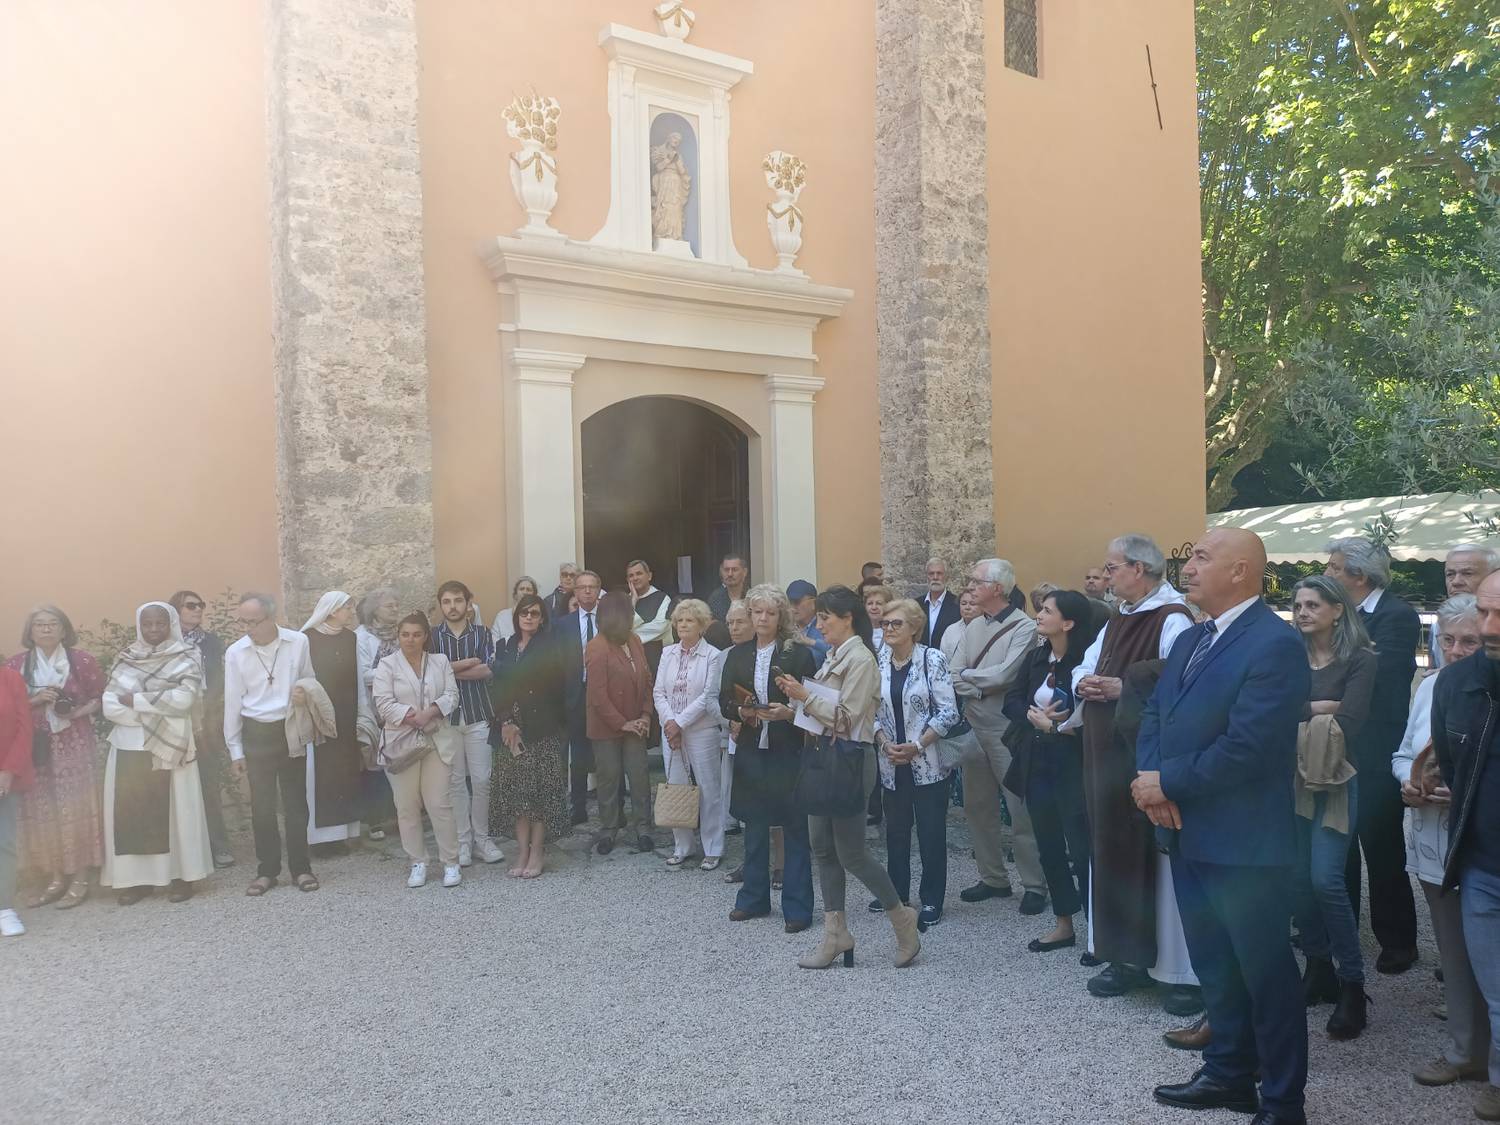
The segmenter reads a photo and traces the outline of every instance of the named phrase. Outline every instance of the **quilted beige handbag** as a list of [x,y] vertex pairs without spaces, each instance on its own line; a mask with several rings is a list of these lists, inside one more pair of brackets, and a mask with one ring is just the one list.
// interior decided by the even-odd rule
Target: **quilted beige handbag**
[[[700,788],[691,781],[687,784],[663,782],[656,785],[654,805],[654,818],[657,826],[666,829],[695,829],[699,826]],[[667,766],[669,775],[672,749],[667,747]],[[691,768],[689,764],[689,777],[691,778]]]

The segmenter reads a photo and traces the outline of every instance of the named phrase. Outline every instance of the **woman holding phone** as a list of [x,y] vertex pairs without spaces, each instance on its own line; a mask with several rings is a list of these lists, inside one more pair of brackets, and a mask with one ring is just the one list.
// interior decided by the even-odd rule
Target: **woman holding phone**
[[[783,673],[776,681],[786,698],[803,704],[804,711],[862,756],[862,794],[878,783],[875,744],[876,716],[881,704],[881,682],[870,621],[863,598],[847,587],[834,585],[816,598],[818,626],[831,651],[816,676],[816,682],[836,693],[836,703],[811,694],[798,677]],[[854,942],[845,922],[846,873],[857,876],[884,907],[897,939],[896,968],[910,966],[919,954],[918,912],[902,902],[888,873],[871,855],[865,841],[865,814],[863,809],[848,817],[808,816],[809,836],[817,860],[825,912],[823,938],[819,947],[797,961],[801,968],[827,968],[842,955],[845,965],[852,965]],[[829,737],[820,735],[818,747],[806,750],[810,754],[836,752]]]
[[744,877],[729,919],[737,922],[767,916],[771,911],[770,832],[773,825],[784,826],[785,868],[781,903],[786,933],[798,933],[810,926],[813,903],[808,819],[792,809],[791,796],[798,772],[804,732],[792,724],[793,713],[777,678],[778,672],[796,683],[813,672],[813,659],[808,646],[797,642],[791,606],[785,594],[776,586],[764,584],[753,587],[744,598],[753,631],[750,639],[733,647],[725,656],[719,696],[722,715],[739,725],[734,756],[730,814],[743,821],[745,848]]

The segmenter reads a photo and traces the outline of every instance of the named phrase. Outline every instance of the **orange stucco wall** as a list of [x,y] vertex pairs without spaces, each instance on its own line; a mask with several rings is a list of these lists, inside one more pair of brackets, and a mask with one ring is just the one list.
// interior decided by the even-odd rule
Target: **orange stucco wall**
[[262,8],[253,0],[208,4],[184,0],[9,0],[0,7],[0,82],[6,174],[0,178],[0,449],[13,473],[0,545],[0,651],[15,651],[20,617],[33,602],[55,599],[83,626],[104,616],[130,621],[135,605],[189,584],[210,596],[228,584],[276,586],[277,564],[273,388],[271,378]]
[[[512,232],[526,220],[509,186],[506,160],[516,146],[506,137],[501,111],[514,94],[535,90],[560,100],[559,201],[551,223],[570,238],[590,239],[604,223],[608,206],[609,131],[605,55],[597,44],[599,30],[611,21],[654,32],[647,4],[617,0],[512,0],[447,0],[419,6],[420,93],[434,495],[438,570],[467,580],[488,613],[508,601],[503,503],[505,495],[498,297],[475,250],[480,240]],[[692,44],[750,59],[756,70],[732,94],[730,156],[734,239],[753,267],[774,266],[764,216],[769,195],[760,168],[761,156],[777,147],[801,155],[809,164],[809,184],[801,199],[807,237],[798,263],[815,281],[854,289],[855,297],[841,317],[821,328],[815,341],[826,386],[817,400],[818,554],[823,580],[848,580],[879,548],[877,413],[874,314],[874,12],[866,0],[756,0],[698,0]],[[461,439],[477,427],[495,439],[481,448]]]
[[[1203,433],[1199,309],[1200,264],[1193,20],[1190,0],[1049,0],[1041,6],[1039,79],[1003,67],[1003,0],[985,0],[989,179],[991,339],[995,375],[993,427],[997,534],[1001,552],[1015,561],[1023,588],[1044,580],[1076,586],[1113,536],[1131,530],[1153,535],[1166,550],[1202,532],[1204,506]],[[1162,127],[1158,127],[1146,57],[1148,43],[1161,102]]]

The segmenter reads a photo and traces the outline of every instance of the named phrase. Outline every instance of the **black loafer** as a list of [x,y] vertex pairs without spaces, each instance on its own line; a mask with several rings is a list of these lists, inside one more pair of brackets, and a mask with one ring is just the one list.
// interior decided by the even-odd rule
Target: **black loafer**
[[1034,939],[1029,942],[1027,947],[1029,951],[1038,953],[1067,948],[1072,948],[1076,946],[1076,934],[1065,939],[1050,941],[1045,941],[1041,939]]
[[602,835],[596,839],[594,849],[598,855],[607,855],[612,851],[614,846],[614,840],[612,836],[608,835]]
[[918,918],[918,928],[920,932],[925,932],[931,927],[939,923],[942,916],[942,908],[932,905],[925,905],[920,908]]
[[1148,987],[1153,983],[1145,970],[1116,962],[1110,964],[1100,973],[1089,979],[1086,985],[1088,992],[1094,996],[1107,998],[1121,996],[1132,990]]
[[1028,891],[1023,894],[1019,908],[1020,914],[1030,916],[1042,913],[1047,907],[1047,897],[1037,892]]
[[1400,950],[1383,949],[1377,959],[1376,968],[1379,973],[1390,975],[1400,974],[1406,971],[1416,963],[1418,956],[1416,949]]
[[636,849],[637,853],[645,853],[654,851],[655,847],[654,841],[649,835],[639,834],[636,843]]
[[961,900],[970,903],[977,903],[992,898],[1006,898],[1011,896],[1013,892],[1010,886],[996,887],[981,881],[959,892]]
[[1262,1109],[1252,1118],[1251,1125],[1307,1125],[1306,1115],[1289,1116],[1278,1114],[1270,1110]]
[[1204,1011],[1204,1004],[1201,988],[1187,985],[1173,985],[1166,990],[1162,1003],[1162,1009],[1173,1016],[1186,1017]]
[[1156,1086],[1153,1092],[1155,1099],[1160,1103],[1180,1108],[1195,1109],[1227,1109],[1234,1112],[1254,1114],[1260,1110],[1256,1086],[1250,1081],[1232,1085],[1221,1083],[1207,1076],[1205,1070],[1200,1069],[1188,1083]]

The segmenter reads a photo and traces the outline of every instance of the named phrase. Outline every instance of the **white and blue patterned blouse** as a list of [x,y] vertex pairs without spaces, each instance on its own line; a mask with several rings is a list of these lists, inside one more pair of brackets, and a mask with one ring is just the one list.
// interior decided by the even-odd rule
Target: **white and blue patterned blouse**
[[[919,644],[914,646],[902,693],[903,724],[907,742],[916,742],[929,726],[943,737],[959,720],[957,701],[952,686],[947,660],[938,649]],[[876,720],[877,729],[885,740],[897,740],[896,722],[891,696],[892,653],[888,646],[882,646],[878,655],[881,687],[881,701]],[[952,771],[940,767],[934,747],[929,746],[911,762],[914,784],[925,785],[945,780]],[[895,788],[895,768],[883,753],[877,753],[881,784],[888,789]]]

